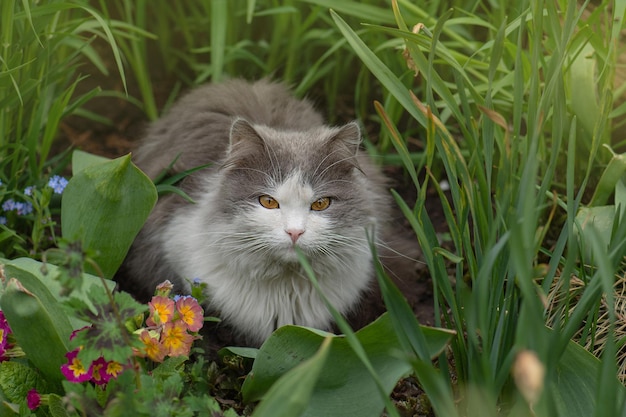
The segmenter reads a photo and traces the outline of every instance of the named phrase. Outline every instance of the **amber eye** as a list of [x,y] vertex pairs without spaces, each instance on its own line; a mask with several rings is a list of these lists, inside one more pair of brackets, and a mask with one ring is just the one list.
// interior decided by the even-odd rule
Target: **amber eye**
[[330,206],[331,200],[332,199],[328,197],[324,197],[317,200],[311,204],[311,209],[315,211],[322,211],[326,209]]
[[279,208],[279,204],[277,200],[276,200],[272,197],[268,195],[263,195],[259,197],[259,202],[264,208],[271,209],[275,209]]

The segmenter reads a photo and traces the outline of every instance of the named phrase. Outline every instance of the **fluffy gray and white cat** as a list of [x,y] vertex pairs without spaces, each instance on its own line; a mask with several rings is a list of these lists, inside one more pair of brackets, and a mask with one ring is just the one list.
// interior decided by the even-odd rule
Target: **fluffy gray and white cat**
[[232,80],[224,83],[203,86],[182,97],[164,116],[150,127],[145,138],[134,154],[135,163],[153,179],[176,159],[172,172],[180,172],[208,163],[212,165],[187,177],[178,185],[195,200],[195,205],[174,194],[162,197],[130,250],[123,269],[122,288],[144,296],[153,292],[157,283],[170,279],[181,293],[189,291],[190,280],[197,279],[207,284],[210,309],[214,310],[250,343],[259,344],[281,325],[292,324],[328,329],[331,323],[330,313],[299,264],[294,245],[306,254],[325,295],[340,312],[347,313],[354,309],[374,277],[373,262],[366,231],[376,231],[382,249],[389,249],[383,237],[396,233],[387,227],[390,205],[385,177],[360,149],[361,135],[357,123],[350,123],[341,127],[328,127],[308,101],[294,98],[284,85],[264,80],[252,83],[241,80]]

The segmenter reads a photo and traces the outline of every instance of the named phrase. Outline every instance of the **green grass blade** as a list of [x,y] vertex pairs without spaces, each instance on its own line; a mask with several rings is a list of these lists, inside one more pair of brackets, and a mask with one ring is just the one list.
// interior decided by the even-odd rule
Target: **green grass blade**
[[226,39],[227,25],[229,21],[228,10],[228,4],[226,0],[211,0],[211,65],[212,71],[211,78],[213,82],[218,82],[222,80],[224,67],[224,62]]
[[316,354],[300,364],[282,376],[270,389],[265,397],[255,409],[252,417],[287,417],[300,415],[305,411],[310,399],[316,383],[329,355],[330,348],[333,337],[325,338]]

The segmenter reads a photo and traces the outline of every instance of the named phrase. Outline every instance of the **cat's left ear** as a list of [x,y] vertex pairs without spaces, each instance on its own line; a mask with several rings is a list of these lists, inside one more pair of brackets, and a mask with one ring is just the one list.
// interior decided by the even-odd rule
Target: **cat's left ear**
[[350,154],[351,155],[356,155],[359,149],[362,140],[361,135],[361,130],[357,122],[351,122],[339,128],[339,130],[330,138],[329,142],[335,144],[335,145],[339,144],[345,147]]

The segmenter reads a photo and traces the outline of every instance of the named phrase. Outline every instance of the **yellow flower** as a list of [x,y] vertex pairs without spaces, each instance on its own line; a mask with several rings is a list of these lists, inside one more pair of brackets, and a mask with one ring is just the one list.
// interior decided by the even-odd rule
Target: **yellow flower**
[[107,363],[105,373],[108,375],[113,378],[117,378],[117,377],[124,369],[124,367],[119,362],[111,361]]
[[73,358],[71,361],[70,365],[68,367],[73,373],[75,378],[78,378],[82,376],[87,374],[87,371],[80,360],[77,358]]

